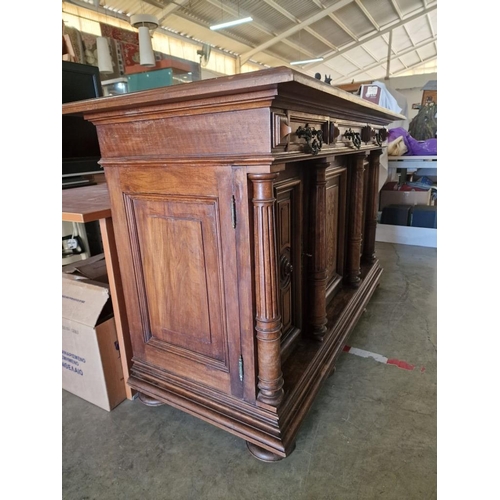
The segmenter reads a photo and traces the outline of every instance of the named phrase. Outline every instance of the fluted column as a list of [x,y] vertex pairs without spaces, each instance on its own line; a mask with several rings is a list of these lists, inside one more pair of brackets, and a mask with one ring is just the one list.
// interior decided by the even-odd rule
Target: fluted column
[[326,169],[330,163],[317,163],[312,171],[311,186],[311,202],[310,221],[309,225],[310,229],[309,240],[312,244],[308,277],[309,281],[309,321],[310,331],[313,336],[321,341],[327,330],[326,299],[327,269],[326,256]]
[[363,242],[363,258],[367,263],[372,263],[376,260],[375,247],[377,221],[378,203],[378,193],[380,157],[382,150],[373,150],[370,154],[369,159],[367,192],[365,225]]
[[278,407],[283,397],[283,378],[281,368],[281,355],[280,342],[282,331],[282,326],[278,303],[278,283],[275,214],[275,199],[273,193],[273,181],[279,174],[250,174],[249,178],[253,185],[253,199],[254,243],[256,311],[255,325],[257,344],[258,374],[258,401]]
[[349,222],[348,241],[348,258],[347,281],[351,286],[355,287],[359,286],[361,269],[360,265],[361,253],[361,246],[363,219],[363,196],[364,174],[364,162],[366,154],[361,154],[353,155],[352,160],[350,176],[350,181],[351,185],[350,190]]

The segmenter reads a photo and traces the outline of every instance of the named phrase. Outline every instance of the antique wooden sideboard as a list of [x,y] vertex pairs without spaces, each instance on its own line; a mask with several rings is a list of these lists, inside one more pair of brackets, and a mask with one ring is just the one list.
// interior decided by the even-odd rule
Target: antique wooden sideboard
[[63,114],[80,113],[96,125],[110,198],[133,354],[129,383],[146,405],[169,404],[243,438],[252,454],[263,461],[277,461],[293,452],[296,435],[323,382],[333,371],[335,362],[379,282],[382,271],[374,252],[378,194],[379,157],[386,142],[387,125],[402,116],[287,68],[273,69],[63,105]]

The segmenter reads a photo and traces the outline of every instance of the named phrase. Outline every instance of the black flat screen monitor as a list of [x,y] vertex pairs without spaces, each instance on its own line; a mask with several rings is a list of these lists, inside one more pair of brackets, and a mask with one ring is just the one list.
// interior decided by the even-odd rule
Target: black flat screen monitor
[[[101,157],[97,133],[95,125],[80,116],[62,115],[62,172],[63,182],[72,177],[99,173],[103,173],[103,169],[98,163]],[[79,101],[103,96],[98,67],[72,62],[62,61],[62,103]]]

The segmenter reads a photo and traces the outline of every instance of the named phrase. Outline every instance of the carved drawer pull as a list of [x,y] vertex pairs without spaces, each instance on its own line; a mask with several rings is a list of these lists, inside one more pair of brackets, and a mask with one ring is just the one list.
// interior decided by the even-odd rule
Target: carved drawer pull
[[322,135],[322,131],[314,128],[309,127],[309,124],[305,124],[305,127],[299,126],[296,131],[296,135],[300,138],[304,138],[306,140],[306,144],[304,148],[304,153],[310,153],[314,155],[318,154],[321,149],[323,141]]
[[376,143],[380,146],[382,146],[382,143],[386,140],[388,136],[388,132],[386,128],[381,128],[377,134],[375,136]]
[[367,144],[371,141],[372,135],[372,129],[368,124],[361,129],[361,140],[366,144]]
[[360,134],[357,132],[353,132],[352,129],[348,129],[343,135],[343,137],[357,149],[360,149],[361,145],[361,141]]

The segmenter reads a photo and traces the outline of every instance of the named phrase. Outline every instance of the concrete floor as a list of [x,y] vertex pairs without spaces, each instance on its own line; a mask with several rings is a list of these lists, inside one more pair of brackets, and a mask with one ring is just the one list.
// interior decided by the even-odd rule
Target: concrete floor
[[323,500],[375,499],[422,500],[437,498],[437,478],[436,297],[436,249],[377,242],[377,254],[384,269],[381,283],[349,341],[350,346],[408,363],[405,368],[346,352],[339,357],[336,374],[328,380],[320,392],[298,435],[295,450],[288,458],[273,464],[262,463],[250,455],[243,440],[169,406],[147,407],[139,402],[126,400],[109,413],[65,391],[62,395],[62,499],[67,500],[231,500],[250,499]]

